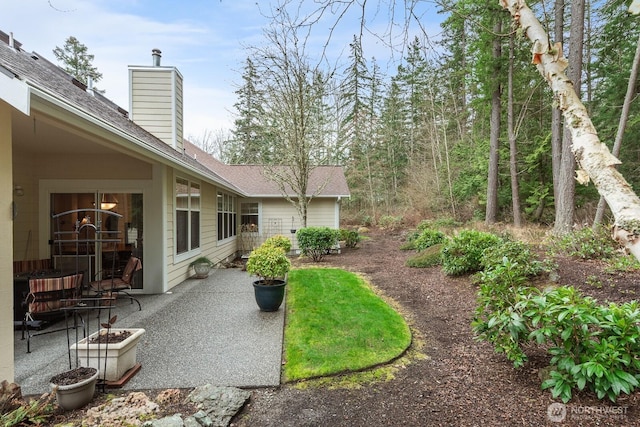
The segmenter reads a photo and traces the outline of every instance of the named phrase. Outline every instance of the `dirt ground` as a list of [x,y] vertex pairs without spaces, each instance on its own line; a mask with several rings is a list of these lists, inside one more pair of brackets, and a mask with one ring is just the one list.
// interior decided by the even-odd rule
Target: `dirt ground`
[[[398,233],[372,231],[356,249],[346,249],[339,255],[329,255],[321,265],[340,267],[363,274],[373,285],[398,304],[413,330],[416,342],[427,357],[402,364],[392,380],[367,385],[358,389],[319,387],[300,388],[293,384],[285,384],[279,387],[254,389],[249,402],[232,421],[233,426],[468,426],[555,426],[640,425],[640,393],[620,397],[617,403],[597,400],[593,393],[575,393],[572,402],[548,415],[548,407],[555,402],[548,391],[541,390],[538,371],[549,364],[545,353],[534,354],[523,368],[515,370],[502,354],[495,354],[491,345],[474,340],[470,325],[474,309],[476,290],[469,277],[453,278],[444,275],[440,268],[418,269],[405,267],[404,262],[412,253],[398,250],[404,238]],[[625,301],[636,298],[640,290],[640,273],[608,275],[600,263],[564,259],[558,261],[558,283],[573,285],[601,301]],[[170,406],[162,409],[167,413],[188,409]],[[563,422],[555,421],[563,409],[567,412]],[[81,413],[67,417],[82,418]]]
[[[284,385],[279,388],[254,390],[250,402],[234,421],[236,426],[539,426],[640,425],[639,393],[621,397],[616,404],[598,400],[593,393],[578,393],[566,407],[567,414],[564,422],[558,424],[547,416],[548,406],[554,402],[549,391],[541,391],[538,370],[548,365],[545,353],[532,357],[528,364],[517,370],[501,355],[495,353],[491,345],[474,340],[470,325],[474,309],[476,289],[468,277],[454,278],[445,276],[439,268],[422,269],[408,268],[403,263],[412,254],[398,249],[403,241],[401,234],[373,232],[355,249],[345,249],[342,254],[329,256],[322,264],[341,267],[364,274],[372,284],[400,305],[411,326],[424,340],[423,352],[428,358],[413,361],[395,374],[395,379],[357,389],[312,388],[301,390],[292,385]],[[611,275],[604,272],[601,263],[560,260],[558,264],[559,283],[580,287],[584,293],[603,301],[624,301],[636,298],[635,293],[640,291],[640,274]]]

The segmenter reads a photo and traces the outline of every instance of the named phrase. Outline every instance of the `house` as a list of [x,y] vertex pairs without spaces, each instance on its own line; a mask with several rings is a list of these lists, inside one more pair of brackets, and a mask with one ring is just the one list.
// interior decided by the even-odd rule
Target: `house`
[[[99,271],[107,256],[125,258],[134,253],[143,260],[142,279],[136,283],[138,293],[164,293],[190,277],[189,263],[201,254],[216,260],[231,259],[272,234],[287,234],[301,226],[296,210],[266,177],[265,168],[259,165],[241,166],[224,165],[183,139],[182,76],[177,68],[161,65],[161,52],[153,49],[151,66],[128,66],[130,99],[128,111],[114,104],[92,87],[83,85],[37,53],[27,51],[10,35],[0,32],[0,213],[0,295],[0,340],[5,344],[0,351],[0,379],[13,380],[13,279],[15,261],[44,260],[63,270],[78,259],[77,254],[54,243],[56,231],[72,230],[75,224],[86,221],[117,232],[121,237],[116,250],[106,253],[99,244],[82,258],[82,269],[91,276]],[[339,226],[340,199],[350,196],[342,168],[326,166],[314,170],[309,191],[312,201],[309,206],[308,225]],[[53,214],[72,211],[70,218],[52,220]],[[119,221],[110,221],[106,211],[119,213]]]

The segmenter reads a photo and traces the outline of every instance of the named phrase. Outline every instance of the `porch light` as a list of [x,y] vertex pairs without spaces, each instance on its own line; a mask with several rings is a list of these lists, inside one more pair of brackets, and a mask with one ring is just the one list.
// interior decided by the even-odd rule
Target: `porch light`
[[117,199],[113,195],[109,194],[102,194],[102,197],[100,207],[103,210],[110,210],[116,207],[118,203]]

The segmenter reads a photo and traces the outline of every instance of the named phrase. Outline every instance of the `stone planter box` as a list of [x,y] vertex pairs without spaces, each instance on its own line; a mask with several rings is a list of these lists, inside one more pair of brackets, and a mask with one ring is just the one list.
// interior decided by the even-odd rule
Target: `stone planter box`
[[112,343],[87,343],[87,341],[96,336],[99,332],[94,333],[87,338],[81,340],[70,347],[72,351],[76,351],[80,366],[86,366],[98,369],[100,373],[99,378],[109,381],[118,381],[129,369],[133,368],[136,363],[136,355],[137,345],[145,330],[128,328],[124,329],[119,329],[111,328],[110,333],[117,333],[126,330],[133,332],[131,336],[120,342]]

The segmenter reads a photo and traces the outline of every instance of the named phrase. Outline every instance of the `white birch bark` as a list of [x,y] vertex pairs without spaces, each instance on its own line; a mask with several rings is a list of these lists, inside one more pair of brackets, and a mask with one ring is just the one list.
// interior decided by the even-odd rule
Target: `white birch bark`
[[624,245],[640,261],[640,200],[623,177],[615,167],[620,162],[600,140],[585,107],[577,96],[572,83],[564,72],[568,65],[560,43],[552,45],[544,29],[524,0],[500,0],[500,4],[509,11],[526,36],[532,43],[532,61],[553,91],[555,104],[562,112],[566,127],[570,130],[572,137],[572,149],[578,168],[576,179],[586,185],[591,178],[600,194],[606,200],[615,218],[613,237]]

